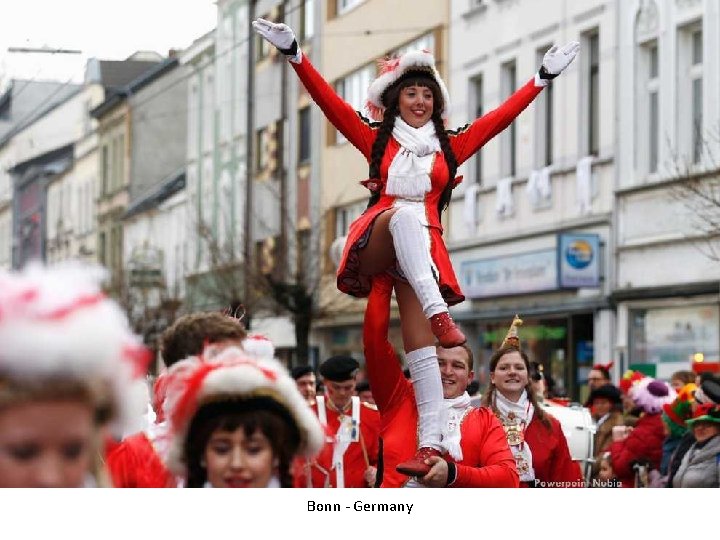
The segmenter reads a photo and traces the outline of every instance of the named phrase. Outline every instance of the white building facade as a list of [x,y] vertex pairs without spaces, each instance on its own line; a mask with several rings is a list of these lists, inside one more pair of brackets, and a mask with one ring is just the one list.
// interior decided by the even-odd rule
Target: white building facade
[[624,3],[618,18],[618,139],[615,243],[617,262],[614,296],[617,302],[617,356],[623,359],[623,365],[667,378],[677,369],[689,369],[693,359],[717,362],[720,356],[720,265],[709,256],[712,247],[703,231],[705,215],[694,213],[685,197],[677,197],[681,177],[706,178],[700,182],[716,178],[720,145],[716,136],[720,121],[720,62],[720,3],[713,0],[632,0]]
[[553,45],[578,40],[582,46],[576,61],[542,93],[513,123],[459,170],[465,180],[456,190],[446,218],[445,237],[459,282],[468,299],[451,311],[468,336],[470,346],[478,352],[481,382],[487,382],[487,360],[502,340],[515,312],[526,321],[522,333],[525,349],[569,396],[582,399],[587,391],[585,382],[592,363],[612,361],[615,323],[610,301],[613,193],[615,157],[615,61],[617,3],[596,0],[525,2],[518,0],[490,2],[455,0],[451,1],[450,62],[451,127],[458,127],[499,106],[511,93],[531,79],[540,67],[544,53]]

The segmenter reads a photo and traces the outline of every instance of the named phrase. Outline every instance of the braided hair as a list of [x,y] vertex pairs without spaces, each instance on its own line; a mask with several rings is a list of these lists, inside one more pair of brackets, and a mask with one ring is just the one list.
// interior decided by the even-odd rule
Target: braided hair
[[[448,135],[444,127],[441,112],[445,106],[441,91],[435,80],[424,73],[418,73],[417,75],[403,78],[387,90],[383,96],[382,101],[388,104],[371,150],[369,173],[369,178],[380,178],[380,166],[395,123],[395,119],[399,114],[399,98],[401,90],[410,86],[419,86],[429,88],[433,95],[433,112],[431,117],[449,172],[449,177],[438,202],[438,217],[449,204],[454,186],[454,180],[458,165],[456,157],[451,147]],[[368,204],[368,208],[376,204],[380,197],[380,192],[376,192],[371,195]]]

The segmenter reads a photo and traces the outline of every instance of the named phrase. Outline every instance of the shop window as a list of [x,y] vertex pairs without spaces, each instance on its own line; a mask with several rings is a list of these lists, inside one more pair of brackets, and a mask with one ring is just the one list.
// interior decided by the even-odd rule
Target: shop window
[[690,306],[631,310],[629,322],[630,344],[629,358],[630,368],[636,368],[642,365],[653,365],[657,376],[663,377],[675,369],[688,369],[696,354],[702,354],[705,359],[717,361],[720,351],[720,311],[717,305]]

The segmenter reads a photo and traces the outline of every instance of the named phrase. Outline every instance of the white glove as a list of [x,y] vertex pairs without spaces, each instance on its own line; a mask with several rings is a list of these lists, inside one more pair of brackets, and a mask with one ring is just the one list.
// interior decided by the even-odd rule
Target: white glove
[[580,48],[579,42],[573,41],[560,48],[556,45],[552,47],[545,53],[539,75],[543,79],[552,79],[561,73],[575,58]]
[[285,24],[281,23],[276,23],[260,18],[251,23],[255,31],[265,39],[281,51],[285,55],[297,58],[299,55],[299,49],[295,35],[291,28]]

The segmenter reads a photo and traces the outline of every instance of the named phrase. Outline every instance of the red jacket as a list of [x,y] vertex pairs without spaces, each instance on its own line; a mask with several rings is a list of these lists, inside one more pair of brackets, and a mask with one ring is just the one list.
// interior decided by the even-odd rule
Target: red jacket
[[[360,441],[350,443],[343,457],[344,475],[344,487],[349,488],[358,488],[369,487],[365,481],[364,474],[369,465],[376,466],[378,453],[378,437],[380,426],[380,419],[379,414],[371,405],[361,402],[360,407]],[[294,479],[294,487],[304,488],[308,486],[308,473],[313,487],[320,488],[325,487],[326,482],[329,478],[329,487],[337,487],[336,471],[332,470],[333,441],[330,437],[314,460],[308,461],[301,459],[295,460],[292,467],[292,472]],[[336,434],[340,426],[339,413],[326,406],[327,422],[327,433]],[[311,406],[317,415],[317,403]]]
[[167,470],[148,437],[143,431],[123,440],[107,457],[107,464],[114,486],[120,488],[153,488],[176,487],[177,483],[173,475]]
[[551,421],[550,429],[534,415],[525,433],[525,439],[531,450],[535,478],[544,483],[549,483],[544,487],[583,487],[583,477],[579,465],[572,460],[565,436],[558,420],[546,413],[546,417]]
[[662,457],[662,445],[665,437],[661,414],[648,415],[644,413],[638,420],[635,426],[626,439],[622,441],[614,441],[609,448],[613,470],[618,479],[622,481],[623,487],[634,487],[635,475],[632,466],[635,461],[644,460],[649,461],[651,469],[659,469]]
[[[415,454],[418,442],[417,435],[418,417],[414,393],[411,382],[405,379],[394,351],[387,339],[392,282],[387,275],[374,279],[366,311],[364,329],[364,341],[367,375],[380,415],[381,422],[380,435],[383,440],[383,481],[381,487],[400,487],[406,484],[410,478],[395,471],[396,465],[410,458]],[[488,408],[471,408],[461,422],[461,446],[464,460],[457,462],[457,477],[451,487],[518,487],[519,482],[514,460],[507,444],[503,427]],[[455,462],[450,456],[444,456],[446,460]]]
[[[379,123],[371,123],[337,95],[335,91],[314,68],[307,57],[303,56],[301,63],[291,63],[310,95],[331,123],[370,161],[372,146],[378,133]],[[358,244],[380,213],[392,207],[397,197],[385,194],[389,166],[400,148],[396,140],[391,136],[380,165],[380,200],[351,224],[342,259],[337,272],[337,286],[341,291],[356,297],[366,297],[371,292],[371,278],[359,272]],[[458,130],[447,132],[453,152],[459,165],[463,163],[488,141],[507,127],[534,99],[543,88],[536,87],[533,79],[518,90],[496,109]],[[449,171],[443,154],[439,151],[430,175],[431,191],[425,195],[424,201],[430,236],[430,253],[439,272],[440,290],[446,302],[453,305],[463,301],[464,296],[459,286],[446,248],[442,238],[442,228],[437,208],[440,197],[449,181],[457,182],[449,177]]]

